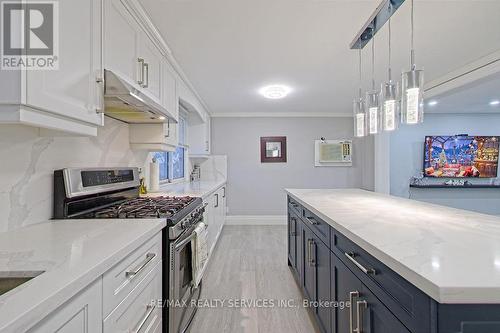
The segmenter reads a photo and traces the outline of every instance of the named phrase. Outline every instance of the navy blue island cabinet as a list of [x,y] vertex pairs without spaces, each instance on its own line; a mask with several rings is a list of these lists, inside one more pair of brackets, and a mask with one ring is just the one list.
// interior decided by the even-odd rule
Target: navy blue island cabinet
[[297,200],[288,196],[288,263],[318,326],[321,333],[500,333],[500,304],[440,304],[386,266],[306,208]]

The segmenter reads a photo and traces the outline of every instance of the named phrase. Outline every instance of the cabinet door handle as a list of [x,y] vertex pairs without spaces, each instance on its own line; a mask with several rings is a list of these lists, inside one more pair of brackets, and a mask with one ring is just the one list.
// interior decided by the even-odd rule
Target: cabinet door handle
[[349,292],[349,300],[350,304],[349,311],[349,333],[354,333],[353,322],[353,306],[354,298],[360,297],[359,296],[359,292],[357,291],[353,291]]
[[363,333],[363,312],[362,310],[367,308],[368,306],[367,301],[363,300],[359,301],[358,300],[356,304],[357,318],[357,328],[353,331],[356,333]]
[[214,206],[214,208],[217,208],[219,205],[219,194],[215,194],[216,202]]
[[312,267],[316,266],[317,262],[316,257],[316,244],[312,238],[311,243],[311,265]]
[[223,187],[223,198],[227,197],[226,196],[226,187]]
[[361,264],[355,259],[356,254],[353,252],[348,252],[350,253],[344,252],[345,256],[360,269],[364,273],[370,275],[375,275],[376,273],[376,271],[374,269],[365,267]]
[[166,138],[170,137],[170,118],[168,118],[167,121],[167,134],[165,136]]
[[148,63],[144,63],[145,77],[144,81],[145,81],[143,85],[143,88],[148,88],[149,86],[149,65]]
[[155,309],[156,308],[152,305],[148,305],[146,308],[146,312],[144,317],[142,319],[138,324],[136,329],[132,332],[136,333],[139,333],[154,311]]
[[129,277],[133,277],[140,273],[151,261],[152,260],[156,257],[156,253],[147,253],[145,260],[134,268],[133,270],[127,271],[125,273],[126,276]]
[[210,151],[209,150],[209,142],[207,139],[206,144],[206,152]]
[[138,62],[140,66],[140,77],[137,83],[142,86],[144,83],[144,64],[145,62],[143,58],[138,58]]
[[310,239],[307,239],[307,264],[310,265]]
[[305,217],[307,221],[308,222],[312,225],[317,225],[319,224],[315,219],[314,217],[306,217],[308,216]]
[[104,108],[104,80],[99,74],[96,78],[96,87],[97,91],[96,96],[96,104],[95,109],[97,113],[102,113]]

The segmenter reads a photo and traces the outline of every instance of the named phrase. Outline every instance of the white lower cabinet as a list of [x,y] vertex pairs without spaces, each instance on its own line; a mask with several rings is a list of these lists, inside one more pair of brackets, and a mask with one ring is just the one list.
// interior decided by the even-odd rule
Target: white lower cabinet
[[55,311],[33,327],[27,332],[34,333],[45,333],[49,332],[72,333],[98,333],[102,332],[102,280],[99,278]]
[[225,194],[226,190],[225,185],[216,190],[215,192],[205,199],[205,204],[207,204],[204,218],[207,225],[208,225],[207,234],[208,232],[207,240],[209,251],[210,252],[214,249],[219,236],[221,232],[225,222],[226,200]]
[[109,316],[105,318],[103,328],[103,333],[128,332],[139,332],[143,333],[150,332],[160,332],[162,321],[162,309],[159,305],[161,304],[162,276],[162,266],[160,262],[144,279],[119,305]]
[[135,332],[146,333],[161,332],[162,328],[162,236],[160,232],[127,255],[114,266],[41,321],[31,328],[28,332],[33,333],[59,332],[64,333],[98,333]]

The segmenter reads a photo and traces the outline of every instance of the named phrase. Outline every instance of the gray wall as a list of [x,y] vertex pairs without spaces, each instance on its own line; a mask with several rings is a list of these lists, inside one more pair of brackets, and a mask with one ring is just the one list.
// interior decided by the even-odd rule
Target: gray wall
[[[426,135],[450,135],[459,134],[482,135],[500,135],[500,114],[479,114],[475,115],[443,114],[427,114],[423,124],[416,126],[405,126],[391,135],[390,146],[391,194],[434,203],[491,214],[500,215],[500,191],[496,189],[413,189],[409,190],[409,181],[410,177],[419,175],[422,170],[424,141]],[[492,180],[478,179],[469,181],[477,183],[488,183]],[[443,182],[443,179],[428,179],[429,182]]]
[[[284,188],[339,188],[354,187],[373,188],[373,143],[370,138],[354,141],[354,167],[314,167],[314,141],[322,137],[329,139],[338,139],[351,138],[353,131],[352,118],[238,118],[213,118],[212,123],[212,148],[214,154],[228,155],[228,201],[229,215],[286,215],[286,205]],[[288,163],[260,163],[260,136],[287,136]]]

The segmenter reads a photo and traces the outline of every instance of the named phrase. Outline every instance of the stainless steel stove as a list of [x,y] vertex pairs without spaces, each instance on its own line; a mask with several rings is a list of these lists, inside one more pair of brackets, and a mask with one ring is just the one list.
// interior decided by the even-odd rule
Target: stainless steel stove
[[[60,169],[54,172],[54,219],[166,219],[167,227],[163,232],[163,294],[164,304],[197,304],[193,300],[198,300],[201,292],[201,283],[195,287],[192,269],[192,248],[191,243],[194,239],[194,230],[203,220],[204,207],[201,198],[164,196],[156,197],[139,197],[139,177],[137,168],[92,168],[78,169]],[[196,307],[190,305],[183,307],[163,308],[164,324],[163,331],[171,333],[181,333],[186,331],[196,312]]]

